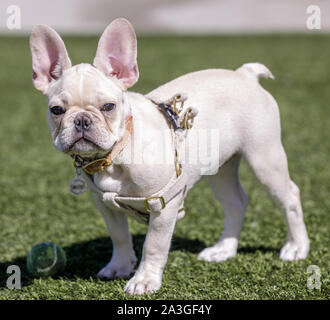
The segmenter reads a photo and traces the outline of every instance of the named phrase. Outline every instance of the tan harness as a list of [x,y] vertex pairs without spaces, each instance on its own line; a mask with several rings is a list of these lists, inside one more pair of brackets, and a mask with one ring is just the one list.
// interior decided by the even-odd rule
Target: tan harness
[[[77,170],[83,170],[78,174],[83,177],[88,187],[92,192],[97,194],[101,199],[116,210],[122,211],[129,215],[141,223],[148,223],[150,213],[160,213],[166,206],[171,201],[175,198],[180,197],[178,200],[180,204],[177,219],[183,218],[184,214],[184,201],[187,191],[187,182],[188,178],[181,165],[178,155],[178,140],[182,139],[183,133],[192,127],[194,117],[198,114],[197,110],[190,107],[184,110],[183,107],[186,98],[183,94],[178,94],[164,103],[152,102],[158,106],[172,125],[171,128],[172,137],[174,142],[174,157],[175,171],[169,182],[159,191],[146,197],[136,197],[122,196],[115,192],[104,192],[95,185],[92,174],[103,170],[112,164],[113,159],[126,147],[132,132],[132,116],[128,117],[125,122],[125,132],[123,136],[110,153],[104,158],[95,160],[91,162],[84,164],[84,160],[77,155],[74,159],[74,165]],[[180,106],[177,105],[180,101]]]

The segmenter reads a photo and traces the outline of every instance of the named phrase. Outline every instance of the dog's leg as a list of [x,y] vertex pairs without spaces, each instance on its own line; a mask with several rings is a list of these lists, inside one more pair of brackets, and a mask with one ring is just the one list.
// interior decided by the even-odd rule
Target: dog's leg
[[303,214],[300,199],[299,189],[296,185],[290,178],[288,170],[287,158],[282,145],[278,143],[272,145],[271,148],[263,148],[266,150],[255,150],[247,155],[247,160],[259,181],[267,189],[274,200],[284,210],[288,230],[287,235],[287,241],[280,253],[281,260],[296,260],[303,259],[307,256],[309,249],[309,240],[303,218]]
[[239,237],[243,223],[245,213],[248,203],[248,198],[240,184],[238,174],[238,169],[240,161],[240,156],[236,155],[228,162],[220,168],[219,173],[215,176],[209,176],[209,183],[216,197],[221,204],[225,217],[225,225],[223,233],[217,243],[213,246],[205,249],[198,255],[198,259],[208,261],[224,261],[236,255]]
[[102,214],[111,237],[113,246],[113,253],[110,261],[104,268],[99,271],[98,276],[100,278],[127,278],[132,273],[137,260],[133,248],[131,236],[129,232],[128,223],[126,214],[119,212],[113,212],[108,209],[97,195],[94,195],[95,202],[99,210]]
[[149,226],[143,249],[142,258],[139,267],[134,276],[129,280],[124,289],[126,293],[133,294],[143,294],[157,291],[161,286],[163,270],[167,260],[169,250],[172,236],[176,221],[179,205],[174,198],[159,214],[150,214]]

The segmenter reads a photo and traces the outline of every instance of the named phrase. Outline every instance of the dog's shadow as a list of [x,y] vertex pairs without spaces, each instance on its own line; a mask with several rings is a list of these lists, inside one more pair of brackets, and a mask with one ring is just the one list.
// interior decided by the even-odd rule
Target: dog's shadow
[[[67,247],[63,247],[67,256],[67,265],[64,272],[52,278],[63,277],[67,279],[75,280],[77,278],[88,279],[95,278],[98,271],[108,263],[112,254],[112,247],[111,240],[107,237],[103,237],[96,239],[83,242],[79,242]],[[21,285],[26,286],[32,283],[34,278],[28,272],[26,266],[26,256],[22,256],[10,261],[0,262],[0,288],[4,288],[7,287],[7,279],[11,276],[7,272],[8,266],[13,265],[19,266],[21,271]],[[193,240],[177,237],[173,237],[171,245],[171,251],[179,250],[194,253],[201,251],[205,247],[204,243],[198,240]],[[138,259],[140,261],[145,235],[133,235],[133,244]]]
[[[72,280],[79,278],[85,279],[96,278],[97,273],[109,260],[112,254],[112,247],[111,240],[107,237],[100,238],[88,241],[76,243],[70,246],[64,247],[68,259],[66,268],[63,273],[53,277],[55,279],[61,277]],[[22,256],[10,261],[0,262],[0,288],[7,288],[7,279],[12,274],[7,274],[7,268],[11,265],[16,265],[20,267],[21,273],[21,285],[26,286],[32,283],[34,278],[28,272],[26,266],[26,256]],[[193,253],[198,253],[206,247],[204,243],[196,239],[194,240],[177,237],[173,237],[171,244],[171,251],[185,251]],[[133,235],[133,244],[138,259],[140,261],[145,235]],[[243,247],[238,250],[239,253],[254,253],[258,251],[265,252],[277,252],[277,248],[259,247]]]

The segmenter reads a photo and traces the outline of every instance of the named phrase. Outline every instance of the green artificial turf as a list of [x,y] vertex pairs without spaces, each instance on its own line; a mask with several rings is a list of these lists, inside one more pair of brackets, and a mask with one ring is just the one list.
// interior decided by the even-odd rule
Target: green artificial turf
[[[95,273],[109,261],[112,249],[105,225],[89,194],[74,198],[68,191],[68,182],[74,175],[71,159],[59,153],[52,145],[45,118],[47,106],[45,98],[33,88],[31,81],[31,64],[27,38],[0,38],[0,140],[1,174],[0,179],[0,299],[330,299],[330,254],[329,250],[330,212],[330,143],[329,139],[330,113],[330,35],[300,35],[193,37],[139,37],[139,58],[140,80],[133,90],[144,93],[169,80],[188,72],[206,68],[236,68],[244,63],[257,61],[265,64],[275,74],[276,80],[262,80],[262,85],[274,95],[280,106],[283,142],[288,156],[291,175],[300,188],[306,222],[311,242],[310,254],[306,260],[295,262],[282,262],[278,256],[286,235],[284,216],[258,184],[244,161],[240,171],[242,183],[250,199],[237,256],[223,263],[209,263],[197,260],[197,253],[216,242],[223,229],[223,212],[213,196],[205,180],[201,180],[191,191],[186,200],[186,217],[177,224],[161,289],[156,293],[140,297],[126,295],[122,289],[127,280],[99,281]],[[32,246],[43,241],[54,241],[65,249],[68,259],[67,268],[60,276],[47,279],[34,279],[28,275],[25,265],[26,255]],[[64,38],[73,63],[91,62],[96,49],[97,37],[82,38]],[[20,265],[22,272],[22,289],[10,290],[6,288],[7,268],[11,264]],[[130,220],[135,248],[139,259],[147,227]],[[307,288],[308,265],[320,266],[322,286],[320,290]]]

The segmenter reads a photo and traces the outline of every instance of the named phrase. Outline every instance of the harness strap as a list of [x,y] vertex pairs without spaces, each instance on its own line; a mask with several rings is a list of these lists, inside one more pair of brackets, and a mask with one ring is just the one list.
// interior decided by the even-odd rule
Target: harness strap
[[[117,154],[121,152],[126,145],[131,134],[132,126],[132,117],[128,118],[125,124],[126,129],[124,136],[105,159],[98,159],[95,164],[92,162],[85,166],[82,165],[76,169],[81,170],[82,176],[86,182],[89,189],[100,196],[104,202],[118,210],[123,210],[138,221],[144,223],[148,223],[150,213],[160,213],[166,206],[169,202],[178,197],[180,202],[179,210],[177,219],[181,219],[184,215],[184,209],[183,204],[187,189],[187,183],[188,177],[184,170],[182,170],[181,162],[179,158],[179,146],[184,138],[186,130],[192,127],[193,120],[199,111],[191,107],[183,110],[183,106],[186,96],[182,94],[178,94],[164,103],[157,103],[152,100],[150,100],[160,108],[172,125],[171,132],[173,141],[175,164],[175,172],[169,182],[159,191],[147,197],[137,197],[121,196],[115,192],[104,192],[95,185],[92,174],[98,171],[103,170],[105,166],[111,165],[112,161]],[[105,164],[101,161],[106,160]],[[182,105],[178,106],[179,102]]]
[[[139,222],[147,223],[149,218],[149,213],[160,213],[170,201],[177,197],[180,197],[182,202],[182,208],[183,206],[183,201],[187,191],[187,182],[188,178],[185,172],[182,172],[178,178],[176,172],[167,184],[167,185],[157,192],[147,197],[137,197],[121,196],[114,192],[103,192],[94,184],[93,177],[82,171],[82,175],[91,191],[98,194],[103,200],[118,210],[119,209],[127,210],[136,217]],[[181,216],[184,216],[183,209],[180,207]]]
[[173,199],[181,194],[185,193],[187,179],[187,175],[183,172],[178,178],[175,173],[167,185],[157,192],[148,197],[127,197],[115,196],[114,201],[120,205],[123,204],[137,209],[140,211],[150,213],[158,213]]

